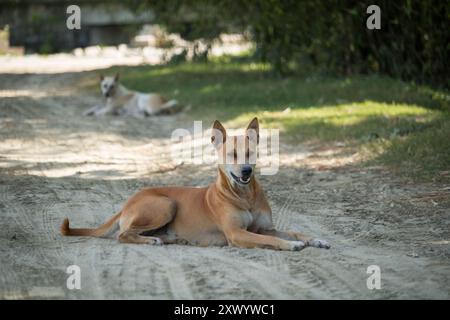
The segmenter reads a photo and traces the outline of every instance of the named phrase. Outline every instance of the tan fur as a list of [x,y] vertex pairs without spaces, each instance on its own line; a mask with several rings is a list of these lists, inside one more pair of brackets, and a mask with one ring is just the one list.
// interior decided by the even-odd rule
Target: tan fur
[[[120,233],[118,238],[120,242],[157,244],[168,243],[185,243],[202,246],[231,244],[238,247],[251,248],[257,247],[281,250],[300,250],[309,245],[322,248],[330,248],[326,241],[314,239],[297,232],[285,232],[275,230],[272,221],[272,213],[263,191],[253,174],[246,183],[242,184],[232,178],[231,171],[235,175],[239,175],[239,169],[249,164],[234,164],[230,166],[219,163],[217,180],[207,187],[200,188],[186,187],[157,187],[143,189],[129,199],[119,213],[97,229],[71,229],[66,218],[61,228],[62,235],[79,235],[100,237],[108,232],[119,219]],[[218,152],[226,152],[224,143],[226,139],[235,138],[226,136],[226,131],[217,120],[213,126],[224,133],[223,141],[213,135],[212,140]],[[258,130],[257,120],[255,117],[248,129],[254,127]]]

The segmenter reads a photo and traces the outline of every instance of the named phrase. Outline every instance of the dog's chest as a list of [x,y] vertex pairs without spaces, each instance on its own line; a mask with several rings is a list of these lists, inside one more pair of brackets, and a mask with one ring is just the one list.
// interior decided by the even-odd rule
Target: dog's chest
[[241,225],[241,228],[246,229],[248,229],[253,223],[255,219],[255,215],[248,211],[243,211],[245,212],[241,212],[239,216]]
[[240,213],[240,216],[241,228],[251,230],[249,231],[260,229],[258,228],[264,227],[265,221],[265,216],[260,214],[261,213],[253,213],[249,211],[245,211]]
[[240,213],[239,217],[240,217],[241,228],[244,229],[254,232],[261,229],[270,229],[272,224],[269,216],[265,214],[258,213],[254,213],[247,211],[245,211]]

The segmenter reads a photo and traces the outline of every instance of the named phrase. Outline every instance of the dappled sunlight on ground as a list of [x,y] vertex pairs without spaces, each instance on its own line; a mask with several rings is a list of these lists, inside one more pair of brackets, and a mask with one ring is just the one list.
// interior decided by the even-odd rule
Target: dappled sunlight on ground
[[[422,130],[420,126],[442,120],[441,137],[446,135],[446,118],[434,119],[434,113],[408,103],[392,103],[385,97],[375,99],[361,86],[352,100],[353,82],[335,80],[323,85],[292,79],[276,81],[261,77],[261,70],[241,73],[239,67],[207,72],[208,65],[122,69],[124,80],[132,89],[159,90],[193,106],[191,111],[174,115],[141,119],[114,117],[94,118],[81,116],[84,110],[100,100],[97,91],[91,90],[98,77],[92,72],[57,74],[0,75],[0,225],[1,235],[0,249],[3,277],[0,298],[175,298],[212,299],[216,297],[264,299],[273,298],[444,298],[448,298],[449,190],[439,183],[416,183],[407,176],[395,176],[384,166],[365,166],[357,143],[374,143],[397,135],[401,139],[410,139],[409,130]],[[120,210],[129,196],[144,187],[178,185],[197,187],[211,184],[217,175],[215,162],[203,164],[200,154],[195,155],[190,162],[172,158],[171,133],[178,128],[194,134],[194,120],[204,120],[199,134],[177,146],[188,149],[194,144],[203,147],[210,145],[209,129],[213,119],[219,119],[235,135],[257,114],[261,128],[281,128],[279,151],[279,171],[274,175],[257,175],[272,208],[274,224],[278,229],[299,231],[330,241],[333,249],[325,251],[309,249],[299,252],[280,252],[262,249],[216,248],[171,245],[155,247],[118,244],[116,239],[70,238],[60,236],[59,227],[64,217],[69,217],[74,227],[96,227]],[[365,266],[378,263],[387,276],[383,280],[383,290],[367,291]],[[83,269],[83,290],[65,290],[66,268],[75,262]],[[428,138],[431,142],[435,136],[432,131]],[[166,67],[170,72],[158,75]],[[340,87],[349,91],[341,95]],[[420,285],[420,291],[409,289]],[[186,73],[171,71],[186,69]]]

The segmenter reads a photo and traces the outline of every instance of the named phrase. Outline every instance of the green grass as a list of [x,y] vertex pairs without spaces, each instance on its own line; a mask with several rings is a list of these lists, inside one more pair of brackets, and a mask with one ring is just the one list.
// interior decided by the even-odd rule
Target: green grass
[[283,141],[291,143],[330,143],[339,141],[358,149],[365,155],[366,163],[380,163],[388,165],[402,174],[425,179],[442,179],[442,171],[450,170],[450,95],[448,91],[419,86],[382,76],[359,76],[339,78],[300,75],[283,79],[271,77],[270,65],[250,61],[244,58],[238,59],[222,58],[206,64],[192,64],[187,63],[152,67],[112,68],[110,72],[122,71],[122,81],[127,87],[142,91],[160,92],[192,106],[190,113],[192,120],[202,120],[210,123],[216,118],[233,127],[240,127],[257,114],[263,126],[281,129]]

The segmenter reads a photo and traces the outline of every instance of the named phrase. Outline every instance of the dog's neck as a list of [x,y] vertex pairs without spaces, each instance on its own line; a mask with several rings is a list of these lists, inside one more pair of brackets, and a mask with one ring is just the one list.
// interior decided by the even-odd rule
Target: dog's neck
[[126,87],[121,84],[120,83],[117,89],[116,94],[122,96],[122,95],[126,95],[130,93],[130,90],[126,88]]
[[213,201],[225,201],[233,205],[237,208],[243,210],[251,210],[253,207],[256,200],[256,192],[259,187],[258,183],[256,180],[255,176],[251,176],[251,181],[246,185],[240,185],[229,180],[226,174],[219,168],[218,171],[218,175],[215,183],[211,187],[216,198],[217,199],[210,199]]
[[130,94],[131,92],[131,91],[119,83],[117,86],[113,96],[108,97],[108,99],[114,99],[122,97]]

